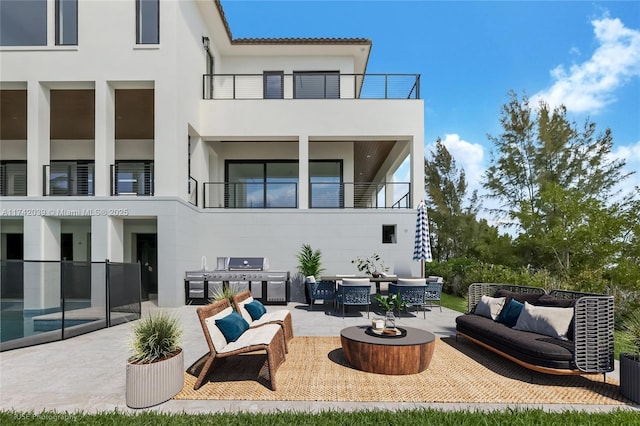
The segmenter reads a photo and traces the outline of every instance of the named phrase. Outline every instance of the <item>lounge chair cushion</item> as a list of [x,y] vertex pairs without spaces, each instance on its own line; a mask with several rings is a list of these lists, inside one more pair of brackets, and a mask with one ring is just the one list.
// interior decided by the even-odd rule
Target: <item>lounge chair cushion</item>
[[236,312],[231,312],[229,315],[215,320],[215,324],[220,330],[226,339],[227,343],[234,342],[247,330],[249,329],[249,324],[241,315]]
[[243,333],[237,340],[226,345],[219,353],[224,353],[231,352],[251,346],[262,345],[266,345],[270,344],[275,335],[280,331],[281,327],[277,324],[267,324],[260,327],[250,328]]
[[496,320],[502,309],[505,303],[506,298],[504,297],[495,298],[488,296],[483,295],[480,300],[477,304],[474,313],[477,315],[479,315]]
[[513,327],[516,323],[519,316],[524,306],[524,304],[512,298],[504,307],[496,319],[497,322],[505,324],[509,327]]
[[216,314],[205,319],[210,336],[214,347],[217,352],[219,352],[227,345],[227,341],[225,337],[215,323],[216,320],[227,316],[233,312],[233,309],[229,306],[220,312]]
[[573,318],[574,308],[551,307],[543,306],[535,306],[525,302],[522,311],[519,316],[515,325],[513,328],[517,330],[533,332],[564,340],[567,340],[567,333],[571,322]]
[[264,305],[257,300],[253,300],[253,301],[249,303],[245,303],[244,306],[250,315],[251,319],[255,321],[259,319],[266,313],[266,309]]

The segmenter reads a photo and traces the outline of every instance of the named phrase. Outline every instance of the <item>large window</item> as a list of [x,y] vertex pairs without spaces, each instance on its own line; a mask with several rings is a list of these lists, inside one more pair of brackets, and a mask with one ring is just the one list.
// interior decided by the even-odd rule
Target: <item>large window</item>
[[153,161],[117,161],[115,166],[114,187],[114,195],[153,195],[154,191],[154,166]]
[[0,3],[0,46],[47,46],[47,0],[2,0]]
[[270,71],[268,72],[264,72],[264,80],[263,84],[264,88],[264,99],[283,99],[283,72],[278,72]]
[[159,44],[159,0],[136,0],[136,44]]
[[27,165],[26,161],[4,161],[0,163],[0,195],[5,196],[27,196]]
[[339,99],[340,95],[339,76],[339,72],[294,72],[294,98],[299,99]]
[[56,26],[56,45],[78,45],[78,17],[77,0],[56,0],[55,4]]
[[309,196],[311,208],[344,208],[344,191],[342,179],[342,161],[338,160],[318,160],[316,161],[311,161],[309,165],[309,175],[310,185]]
[[226,168],[225,208],[297,208],[298,164],[294,161],[227,161]]
[[52,161],[50,166],[49,177],[49,195],[60,196],[94,195],[94,161]]

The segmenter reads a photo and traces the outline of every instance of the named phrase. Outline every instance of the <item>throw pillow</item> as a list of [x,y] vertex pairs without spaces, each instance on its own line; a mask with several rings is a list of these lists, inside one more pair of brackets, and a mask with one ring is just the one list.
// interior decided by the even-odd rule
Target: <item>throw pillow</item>
[[516,323],[521,312],[524,306],[524,304],[514,299],[511,299],[502,310],[496,319],[497,322],[502,323],[509,327],[513,327]]
[[479,302],[478,302],[474,311],[475,314],[496,320],[504,305],[506,299],[505,297],[495,298],[488,296],[484,295]]
[[244,305],[244,306],[249,313],[253,321],[260,319],[259,318],[266,313],[266,309],[262,303],[257,300],[253,300],[253,301]]
[[227,341],[228,342],[234,342],[249,328],[249,324],[247,322],[241,315],[236,312],[233,312],[228,315],[222,318],[215,320],[215,323],[222,333]]
[[567,340],[567,333],[574,314],[574,308],[567,308],[535,306],[525,302],[524,307],[514,327],[512,328],[519,330],[533,332],[564,340]]

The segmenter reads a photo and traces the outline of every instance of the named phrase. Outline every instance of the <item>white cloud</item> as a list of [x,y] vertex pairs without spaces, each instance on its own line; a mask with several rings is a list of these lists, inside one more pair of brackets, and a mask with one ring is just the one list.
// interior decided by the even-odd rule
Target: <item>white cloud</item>
[[442,142],[453,157],[457,163],[458,167],[462,167],[465,171],[467,181],[471,190],[475,189],[479,189],[484,171],[483,161],[484,157],[484,147],[479,144],[466,141],[460,138],[459,134],[446,134]]
[[594,28],[595,40],[598,46],[589,59],[582,63],[572,65],[567,71],[562,64],[550,71],[554,81],[552,86],[532,96],[533,105],[537,104],[538,100],[542,99],[552,107],[564,104],[568,111],[580,113],[596,113],[609,104],[615,101],[615,91],[633,77],[640,76],[640,31],[628,28],[617,18],[604,17],[591,22]]

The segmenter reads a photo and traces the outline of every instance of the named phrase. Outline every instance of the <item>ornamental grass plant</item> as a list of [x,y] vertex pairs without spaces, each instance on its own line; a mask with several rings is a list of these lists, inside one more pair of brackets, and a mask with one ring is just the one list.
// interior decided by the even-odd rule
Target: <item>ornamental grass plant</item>
[[156,311],[141,319],[133,325],[133,336],[131,342],[131,348],[132,354],[129,360],[130,363],[141,364],[150,363],[170,357],[181,349],[180,344],[182,336],[182,330],[178,318],[163,311]]

